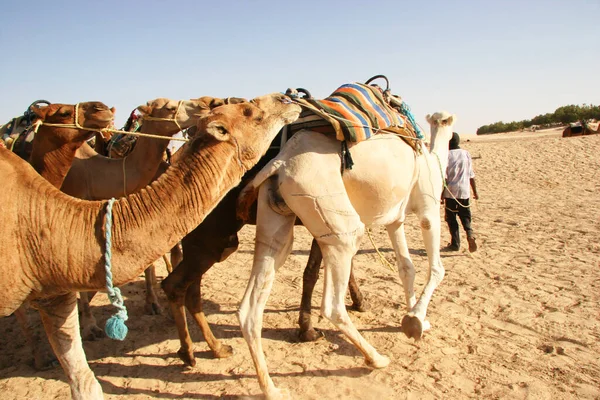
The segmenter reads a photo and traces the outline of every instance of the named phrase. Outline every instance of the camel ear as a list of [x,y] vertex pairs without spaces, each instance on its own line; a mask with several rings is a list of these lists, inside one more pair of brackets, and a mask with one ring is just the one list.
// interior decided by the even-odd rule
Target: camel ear
[[454,124],[456,121],[456,115],[452,114],[454,115],[452,115],[444,121],[446,125],[450,126]]
[[431,114],[427,114],[425,118],[426,118],[426,121],[430,124],[434,123],[433,122]]
[[116,113],[116,109],[117,108],[113,107],[109,110],[111,111],[113,115]]
[[206,133],[211,135],[215,138],[220,141],[228,141],[230,137],[230,134],[227,128],[223,122],[218,120],[214,120],[216,121],[212,121],[206,125],[205,130]]
[[140,105],[142,106],[138,106],[137,109],[142,115],[150,115],[152,111],[152,107],[151,107],[147,105]]
[[34,106],[30,108],[30,111],[34,114],[36,119],[44,119],[46,116],[49,109],[49,107],[42,107]]

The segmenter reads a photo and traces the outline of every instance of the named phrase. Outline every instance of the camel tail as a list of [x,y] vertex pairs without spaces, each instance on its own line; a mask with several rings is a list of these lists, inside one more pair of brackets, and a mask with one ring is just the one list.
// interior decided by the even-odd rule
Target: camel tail
[[257,200],[258,190],[263,183],[269,178],[277,173],[278,169],[284,164],[284,161],[276,158],[267,163],[256,175],[242,190],[239,195],[237,201],[237,218],[245,222],[249,221],[250,217],[250,210],[253,203]]

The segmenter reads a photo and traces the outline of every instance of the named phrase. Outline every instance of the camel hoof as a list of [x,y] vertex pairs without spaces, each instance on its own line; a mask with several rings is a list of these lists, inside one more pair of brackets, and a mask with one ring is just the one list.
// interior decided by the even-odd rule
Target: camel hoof
[[359,312],[364,312],[368,311],[370,307],[369,307],[368,303],[364,302],[362,302],[358,304],[354,303],[348,308],[351,310],[353,310]]
[[106,336],[105,332],[96,325],[89,325],[84,328],[84,329],[82,333],[82,339],[85,341],[95,341],[96,339],[100,339],[105,337]]
[[413,315],[408,314],[403,317],[401,327],[402,332],[409,338],[414,338],[416,342],[421,339],[423,331],[423,325],[421,321],[417,317]]
[[185,363],[183,364],[193,367],[196,365],[196,361],[194,357],[192,352],[190,350],[189,352],[183,349],[179,349],[177,353],[178,357]]
[[324,334],[320,331],[313,328],[311,328],[306,331],[301,331],[299,334],[299,340],[302,342],[313,342],[318,340],[324,338]]
[[265,399],[268,400],[291,400],[291,396],[290,392],[286,389],[279,389],[274,387],[268,391],[265,395]]
[[375,369],[379,369],[387,367],[390,363],[390,359],[386,356],[378,355],[375,359],[371,360],[367,359],[365,361],[366,365],[370,367]]
[[218,350],[213,350],[213,354],[215,358],[227,358],[233,355],[233,347],[231,346],[222,344]]
[[34,357],[34,361],[33,365],[36,370],[40,371],[44,371],[52,369],[60,365],[57,359],[53,355],[48,353],[42,354],[36,354]]
[[163,311],[162,307],[156,302],[152,302],[150,303],[146,303],[145,307],[145,311],[147,315],[162,315]]

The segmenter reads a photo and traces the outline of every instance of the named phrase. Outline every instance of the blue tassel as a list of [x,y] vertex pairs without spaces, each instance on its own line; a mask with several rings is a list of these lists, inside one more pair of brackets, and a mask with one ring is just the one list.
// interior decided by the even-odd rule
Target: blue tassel
[[108,337],[115,340],[120,340],[120,341],[124,340],[128,332],[128,329],[126,325],[124,320],[120,318],[116,315],[114,315],[108,319],[105,326],[105,331]]
[[107,320],[105,327],[105,332],[110,338],[123,341],[129,331],[125,323],[128,318],[127,311],[119,288],[114,288],[112,280],[111,250],[112,224],[112,209],[115,199],[108,200],[105,227],[105,241],[106,239],[105,260],[106,285],[108,296],[112,305],[116,307],[119,311]]

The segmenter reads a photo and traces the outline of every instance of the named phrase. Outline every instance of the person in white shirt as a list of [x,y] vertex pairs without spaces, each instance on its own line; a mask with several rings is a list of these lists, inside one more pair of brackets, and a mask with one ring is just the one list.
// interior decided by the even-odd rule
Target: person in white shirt
[[445,204],[445,219],[448,225],[451,236],[451,241],[445,249],[447,251],[458,251],[460,248],[460,231],[457,219],[457,215],[467,236],[467,241],[469,245],[469,251],[473,252],[477,250],[477,243],[471,225],[470,192],[472,188],[474,200],[479,198],[476,186],[475,175],[472,164],[472,160],[469,151],[460,148],[460,136],[455,131],[452,138],[449,143],[449,155],[448,164],[446,172],[446,187],[443,192],[443,200]]

